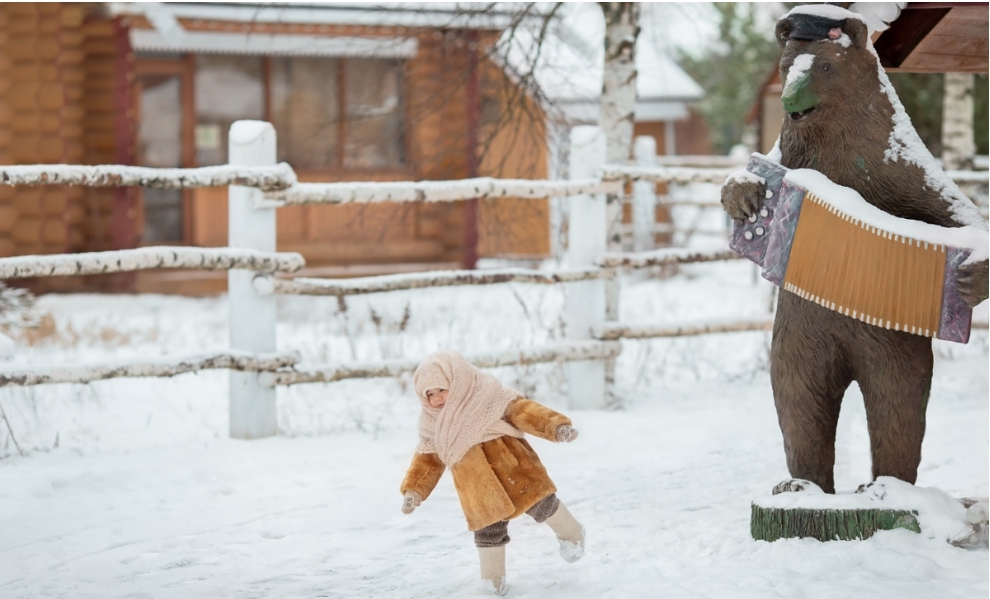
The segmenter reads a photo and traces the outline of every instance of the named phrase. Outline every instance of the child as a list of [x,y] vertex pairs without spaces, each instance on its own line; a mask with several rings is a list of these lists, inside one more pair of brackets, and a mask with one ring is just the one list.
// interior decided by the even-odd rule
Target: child
[[404,496],[402,511],[408,515],[429,496],[447,466],[451,468],[454,483],[469,529],[474,532],[481,562],[481,576],[499,596],[505,594],[505,546],[509,541],[507,521],[526,512],[538,522],[546,522],[557,535],[562,557],[570,563],[579,559],[584,552],[584,530],[555,495],[556,488],[536,454],[523,436],[527,433],[555,442],[572,442],[578,434],[568,418],[537,403],[521,397],[518,392],[502,386],[494,376],[480,371],[457,352],[443,351],[431,355],[419,365],[413,376],[415,389],[423,408],[419,424],[420,443],[400,489]]

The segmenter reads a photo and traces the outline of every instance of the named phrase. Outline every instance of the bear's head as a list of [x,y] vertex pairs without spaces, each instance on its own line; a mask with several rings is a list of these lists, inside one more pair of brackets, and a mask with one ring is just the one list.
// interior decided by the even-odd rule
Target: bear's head
[[890,115],[889,101],[885,109],[876,105],[883,104],[876,57],[867,46],[869,42],[869,33],[866,24],[853,13],[829,5],[825,14],[803,13],[796,9],[779,20],[776,27],[776,40],[783,50],[780,62],[780,76],[784,86],[781,99],[786,113],[784,128],[799,135],[810,130],[847,125],[862,126],[863,116],[868,121],[875,121],[878,114],[868,114],[878,108],[885,117]]

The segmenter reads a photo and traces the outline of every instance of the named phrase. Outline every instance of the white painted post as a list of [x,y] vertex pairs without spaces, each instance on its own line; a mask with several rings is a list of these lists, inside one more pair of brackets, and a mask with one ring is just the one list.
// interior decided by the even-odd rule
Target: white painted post
[[[605,194],[583,195],[569,197],[570,204],[566,263],[569,268],[587,267],[595,264],[605,254],[607,237],[606,198]],[[591,339],[591,327],[603,323],[606,315],[605,280],[600,279],[573,283],[567,285],[564,311],[567,338],[575,340]],[[569,407],[578,409],[603,408],[608,404],[606,381],[606,365],[604,360],[567,362],[564,367],[568,385]],[[601,128],[594,126],[576,126],[570,132],[569,178],[574,179],[598,177],[606,159],[606,140]]]
[[[276,309],[274,296],[258,294],[251,283],[256,273],[246,270],[229,270],[228,285],[230,348],[258,352],[276,352]],[[259,373],[230,371],[230,434],[231,438],[250,439],[276,435],[276,389],[260,384]],[[262,200],[262,192],[254,187],[229,186],[229,247],[275,252],[276,248],[276,217],[274,208],[254,208],[255,200]],[[276,132],[269,122],[243,120],[232,123],[229,134],[229,164],[256,166],[276,165]]]
[[[633,184],[633,235],[635,251],[640,252],[655,249],[654,237],[656,202],[656,183],[647,181],[638,181]],[[634,141],[634,156],[636,166],[645,167],[652,167],[656,165],[656,139],[651,136],[637,136]]]

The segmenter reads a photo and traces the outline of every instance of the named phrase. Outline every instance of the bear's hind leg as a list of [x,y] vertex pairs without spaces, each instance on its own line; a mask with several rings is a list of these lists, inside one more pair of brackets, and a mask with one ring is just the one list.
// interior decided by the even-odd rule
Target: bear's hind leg
[[885,346],[883,353],[863,365],[862,374],[856,373],[863,395],[871,446],[873,479],[879,476],[891,476],[912,484],[916,482],[925,430],[925,416],[932,381],[933,359],[930,339],[900,332],[898,342]]
[[782,291],[771,351],[771,380],[778,419],[783,437],[788,469],[792,477],[811,481],[828,493],[834,493],[835,436],[842,398],[852,379],[851,369],[847,367],[846,356],[836,344],[831,334],[830,314],[825,314],[825,309],[807,302],[799,306],[788,305],[788,300],[805,301]]

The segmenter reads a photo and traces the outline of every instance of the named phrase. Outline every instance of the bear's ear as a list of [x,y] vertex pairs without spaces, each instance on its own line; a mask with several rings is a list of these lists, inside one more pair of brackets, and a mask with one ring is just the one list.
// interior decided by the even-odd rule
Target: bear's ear
[[869,35],[868,29],[866,25],[862,20],[855,18],[850,18],[845,21],[842,27],[844,31],[850,38],[855,47],[860,48],[865,48]]
[[793,28],[792,23],[787,18],[778,20],[775,31],[775,37],[778,44],[782,49],[786,46]]

